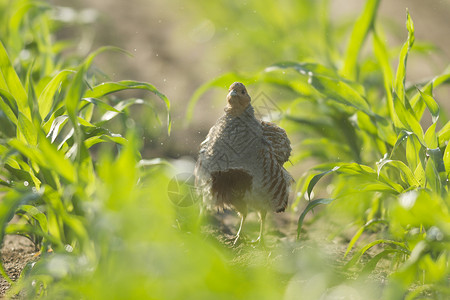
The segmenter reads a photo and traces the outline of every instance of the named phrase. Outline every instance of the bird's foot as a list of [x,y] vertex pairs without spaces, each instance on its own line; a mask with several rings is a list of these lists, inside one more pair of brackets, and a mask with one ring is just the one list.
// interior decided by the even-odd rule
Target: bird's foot
[[238,234],[233,237],[228,239],[228,241],[232,243],[233,246],[237,246],[241,244],[243,242],[247,240],[246,236],[242,234]]
[[233,246],[236,246],[240,244],[245,238],[242,236],[244,235],[238,234],[233,238]]
[[258,238],[254,240],[250,241],[252,242],[249,242],[255,246],[260,246],[264,247],[265,245],[265,240],[262,236],[258,236]]

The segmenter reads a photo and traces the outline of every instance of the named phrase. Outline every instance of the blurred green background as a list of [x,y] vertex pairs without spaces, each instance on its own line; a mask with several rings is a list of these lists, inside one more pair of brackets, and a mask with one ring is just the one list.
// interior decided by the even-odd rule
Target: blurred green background
[[[0,1],[1,6],[0,91],[1,100],[0,171],[0,211],[1,237],[19,233],[34,242],[40,260],[28,263],[9,295],[55,299],[212,299],[349,299],[447,298],[450,294],[450,223],[448,186],[450,174],[449,71],[450,39],[449,1],[240,1],[54,1]],[[198,149],[212,124],[222,115],[227,87],[236,80],[245,82],[254,101],[268,100],[273,105],[271,117],[287,131],[294,147],[290,165],[286,165],[296,181],[289,211],[270,218],[265,248],[244,243],[234,248],[226,239],[234,234],[237,220],[233,213],[203,214],[199,199],[193,196],[181,205],[167,192],[175,176],[191,173]],[[251,215],[246,231],[250,238],[257,233],[257,219]],[[171,190],[181,196],[193,192],[187,185]],[[118,46],[133,55],[128,55],[103,45]],[[0,269],[6,279],[8,270]]]
[[[135,57],[118,57],[112,65],[109,60],[100,64],[102,70],[114,79],[131,79],[151,82],[164,92],[173,103],[174,130],[172,139],[159,138],[154,141],[154,151],[174,157],[186,155],[195,156],[200,142],[204,139],[209,128],[223,112],[224,91],[206,95],[196,109],[195,118],[188,128],[183,126],[187,104],[196,89],[205,82],[217,76],[230,71],[245,73],[258,71],[274,63],[282,61],[311,61],[338,66],[340,57],[338,53],[344,53],[349,38],[351,27],[364,6],[364,1],[329,0],[325,1],[246,1],[242,2],[216,1],[194,1],[187,3],[183,1],[136,0],[64,1],[49,1],[57,5],[72,7],[82,11],[91,8],[95,10],[95,22],[86,24],[72,37],[78,40],[78,50],[85,53],[102,45],[114,45],[130,51]],[[378,12],[379,25],[384,27],[387,41],[392,50],[392,63],[395,64],[396,56],[405,38],[405,12],[408,7],[415,22],[417,43],[409,59],[407,80],[414,82],[425,80],[441,72],[448,64],[450,53],[450,21],[448,17],[450,6],[448,1],[401,0],[397,1],[381,1]],[[442,92],[442,98],[448,97],[448,90]],[[251,86],[250,90],[255,97],[260,90],[253,91]],[[450,110],[450,106],[443,100],[445,109]],[[283,100],[275,97],[274,101]]]

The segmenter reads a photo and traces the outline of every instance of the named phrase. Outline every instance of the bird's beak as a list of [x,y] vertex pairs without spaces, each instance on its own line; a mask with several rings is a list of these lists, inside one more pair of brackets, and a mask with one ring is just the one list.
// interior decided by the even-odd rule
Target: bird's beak
[[232,89],[228,95],[230,97],[238,96],[238,94],[233,88],[233,91]]

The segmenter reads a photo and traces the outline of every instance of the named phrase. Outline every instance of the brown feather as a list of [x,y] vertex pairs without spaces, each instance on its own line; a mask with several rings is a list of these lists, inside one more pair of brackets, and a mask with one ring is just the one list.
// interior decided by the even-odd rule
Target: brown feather
[[[196,183],[203,195],[204,201],[209,207],[213,206],[221,208],[232,207],[241,214],[241,225],[245,219],[248,206],[257,210],[261,216],[265,216],[266,211],[282,212],[286,209],[289,199],[289,189],[293,179],[282,165],[289,160],[291,152],[290,142],[285,130],[270,122],[256,120],[250,98],[245,87],[242,83],[234,83],[230,86],[225,113],[210,130],[206,139],[202,144],[195,171]],[[264,217],[260,217],[262,226]],[[239,236],[240,229],[236,235]]]
[[252,176],[243,170],[233,169],[224,171],[219,171],[211,173],[212,182],[211,189],[212,195],[218,199],[216,202],[216,206],[220,208],[228,207],[232,207],[241,212],[247,209],[244,199],[246,191],[251,191],[252,187]]

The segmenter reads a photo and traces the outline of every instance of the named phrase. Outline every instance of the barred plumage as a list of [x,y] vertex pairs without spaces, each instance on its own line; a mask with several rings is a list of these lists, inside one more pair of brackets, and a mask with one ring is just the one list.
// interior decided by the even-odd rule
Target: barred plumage
[[232,207],[241,215],[241,223],[235,239],[237,241],[247,214],[247,207],[257,210],[261,219],[260,233],[258,240],[262,240],[265,216],[267,211],[283,212],[288,205],[289,190],[292,178],[282,165],[288,161],[291,151],[290,143],[285,130],[272,123],[256,120],[251,103],[251,99],[242,83],[233,83],[227,96],[228,104],[225,109],[225,113],[210,130],[204,142],[202,142],[195,171],[196,184],[203,196],[204,202],[210,207]]

